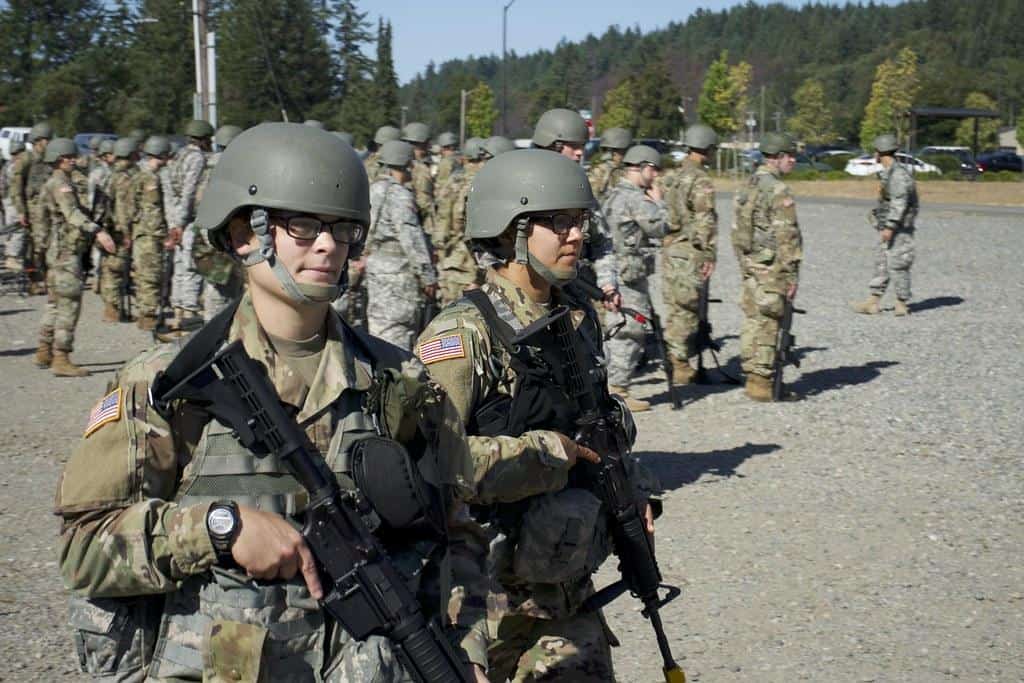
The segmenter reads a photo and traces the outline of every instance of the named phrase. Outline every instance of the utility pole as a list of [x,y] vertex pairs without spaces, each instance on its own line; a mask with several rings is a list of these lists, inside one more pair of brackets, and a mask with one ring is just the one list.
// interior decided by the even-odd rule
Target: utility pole
[[501,135],[507,135],[507,29],[507,16],[509,8],[514,4],[515,0],[510,0],[503,6],[502,29],[502,95],[501,118]]
[[772,117],[774,119],[776,132],[782,132],[782,121],[783,113],[780,111],[775,111]]
[[465,133],[466,123],[466,108],[468,91],[462,89],[460,93],[460,149],[464,147],[466,137]]
[[207,0],[192,0],[196,83],[196,92],[194,100],[194,119],[208,119],[209,98],[207,64]]
[[208,121],[216,130],[218,117],[217,106],[216,54],[216,33],[212,31],[207,33],[207,49],[208,107]]

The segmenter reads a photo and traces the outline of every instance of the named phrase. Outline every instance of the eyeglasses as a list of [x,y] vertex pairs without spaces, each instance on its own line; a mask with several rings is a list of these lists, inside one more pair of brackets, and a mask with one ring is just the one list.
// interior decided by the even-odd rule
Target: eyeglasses
[[279,213],[272,214],[276,221],[282,224],[288,235],[298,240],[315,240],[322,232],[329,231],[335,242],[347,244],[357,243],[361,241],[365,234],[365,227],[360,223],[345,219],[334,222],[326,222],[314,216],[303,214],[288,215]]
[[592,218],[592,212],[588,210],[580,210],[582,211],[563,212],[548,214],[534,214],[531,216],[534,221],[544,223],[546,227],[556,234],[560,236],[568,234],[574,226],[580,228],[581,232],[585,232]]

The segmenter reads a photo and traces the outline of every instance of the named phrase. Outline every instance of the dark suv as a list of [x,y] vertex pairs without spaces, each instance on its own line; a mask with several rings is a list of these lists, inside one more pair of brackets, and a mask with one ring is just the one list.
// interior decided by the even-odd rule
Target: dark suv
[[975,180],[983,171],[975,162],[974,156],[970,149],[966,147],[946,146],[931,146],[922,148],[918,153],[917,157],[923,157],[941,155],[945,155],[954,157],[958,159],[960,163],[960,174],[970,180]]
[[1010,151],[997,151],[980,154],[977,158],[977,165],[983,172],[1002,171],[1009,171],[1020,172],[1024,171],[1024,161],[1020,155]]

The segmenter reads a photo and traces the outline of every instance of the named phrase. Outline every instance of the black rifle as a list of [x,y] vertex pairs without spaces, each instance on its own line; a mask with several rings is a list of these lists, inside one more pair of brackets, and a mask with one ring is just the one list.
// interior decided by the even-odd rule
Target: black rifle
[[156,314],[156,319],[152,334],[154,341],[161,341],[160,336],[166,333],[165,321],[168,311],[171,307],[170,300],[171,296],[174,264],[174,249],[167,249],[161,240],[161,246],[164,250],[161,265],[161,279],[160,290]]
[[709,318],[709,303],[721,303],[721,299],[710,299],[710,278],[702,280],[698,293],[698,325],[694,345],[697,358],[696,382],[700,384],[711,384],[710,378],[704,364],[703,351],[709,351],[717,369],[726,379],[729,384],[740,384],[739,379],[726,372],[720,365],[717,354],[721,349],[721,344],[713,338],[713,328]]
[[241,444],[255,453],[274,454],[310,495],[302,535],[316,559],[325,582],[325,595],[321,600],[322,607],[357,641],[372,635],[386,636],[395,646],[396,655],[417,683],[472,682],[436,620],[427,620],[416,599],[361,516],[370,508],[358,491],[343,491],[323,459],[313,452],[302,429],[287,412],[262,366],[247,355],[240,340],[235,340],[175,386],[165,391],[159,375],[154,382],[153,406],[165,413],[171,401],[181,398],[199,405],[221,422],[233,428]]
[[786,365],[792,364],[800,368],[800,360],[793,350],[796,339],[791,330],[793,314],[806,314],[805,310],[794,307],[790,299],[785,296],[783,315],[781,319],[775,347],[775,358],[773,370],[772,401],[780,401],[784,395],[783,372]]
[[123,320],[130,320],[132,316],[132,305],[133,285],[131,273],[132,265],[132,256],[131,249],[126,249],[126,253],[123,259],[122,275],[122,279],[119,292],[120,300],[120,314]]
[[[643,602],[643,615],[651,622],[663,660],[663,672],[668,683],[685,683],[685,676],[673,658],[658,610],[681,593],[677,587],[663,585],[652,542],[645,529],[644,510],[645,502],[638,501],[628,476],[625,460],[630,450],[620,408],[608,393],[605,373],[598,367],[581,367],[581,360],[586,353],[571,322],[568,308],[560,305],[548,315],[527,328],[516,338],[515,343],[539,347],[554,354],[552,371],[572,402],[580,408],[574,440],[600,454],[601,462],[595,464],[578,460],[571,476],[601,499],[606,512],[622,579],[602,589],[586,600],[581,609],[585,611],[600,609],[627,590]],[[659,597],[659,588],[667,588],[666,598]]]

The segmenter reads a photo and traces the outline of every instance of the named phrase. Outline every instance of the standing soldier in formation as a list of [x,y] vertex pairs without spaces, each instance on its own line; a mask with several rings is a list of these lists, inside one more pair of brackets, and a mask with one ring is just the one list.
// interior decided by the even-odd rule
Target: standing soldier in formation
[[453,172],[459,168],[459,162],[457,154],[458,142],[458,138],[454,133],[446,131],[440,134],[437,139],[437,143],[440,148],[441,159],[436,165],[435,188],[440,188],[445,185]]
[[369,333],[410,352],[417,334],[423,326],[422,313],[426,301],[432,301],[436,295],[437,278],[426,237],[419,221],[413,193],[404,185],[410,181],[410,166],[413,160],[413,146],[403,141],[389,141],[382,146],[379,158],[381,165],[386,167],[387,175],[381,175],[370,187],[371,218],[366,244],[365,271]]
[[[113,142],[96,134],[90,141],[90,149],[95,140],[96,145],[90,158],[87,180],[87,198],[83,205],[87,207],[94,221],[101,225],[107,226],[106,218],[109,202],[109,180],[111,176],[113,160]],[[102,280],[104,272],[103,264],[104,256],[97,244],[91,247],[89,263],[95,267],[96,277],[94,283],[94,291],[99,294],[102,290]]]
[[19,140],[12,140],[9,147],[10,160],[3,168],[3,183],[4,191],[0,197],[2,201],[2,215],[5,226],[10,230],[5,245],[5,268],[13,272],[19,272],[23,270],[26,257],[26,227],[28,220],[25,211],[24,197],[15,193],[15,176],[24,175],[23,167],[26,163],[28,156],[23,142]]
[[[634,145],[623,156],[624,175],[604,199],[602,209],[612,233],[619,266],[618,279],[623,305],[636,309],[649,317],[653,309],[649,291],[649,279],[654,273],[656,243],[660,244],[668,228],[668,211],[660,191],[654,184],[662,165],[658,151],[646,145]],[[628,389],[631,376],[638,366],[643,353],[646,332],[639,323],[627,319],[626,324],[607,342],[609,391],[622,396],[632,411],[637,412],[649,409],[649,403],[631,396]]]
[[171,247],[164,244],[168,239],[168,225],[165,200],[165,186],[160,174],[161,169],[166,165],[170,149],[169,141],[163,136],[150,136],[143,145],[143,157],[141,170],[136,175],[131,185],[132,227],[132,256],[138,313],[137,326],[144,330],[154,330],[157,324],[156,314],[160,305],[161,287],[164,271],[164,251]]
[[401,131],[396,127],[389,125],[385,125],[378,128],[373,139],[373,148],[365,158],[363,162],[368,177],[371,182],[375,180],[378,174],[382,172],[379,161],[380,148],[387,142],[393,140],[397,140],[401,138]]
[[[49,140],[53,137],[53,128],[46,121],[33,125],[29,135],[32,148],[26,155],[26,160],[21,168],[16,170],[14,190],[18,209],[28,219],[24,223],[29,230],[28,237],[31,248],[28,255],[33,269],[32,277],[33,281],[31,291],[38,294],[45,292],[46,282],[47,260],[46,256],[49,243],[50,229],[41,197],[42,189],[51,172],[51,168],[42,160]],[[18,202],[23,202],[23,206],[18,206]]]
[[104,224],[111,235],[117,248],[116,253],[104,256],[100,263],[101,297],[105,303],[104,320],[109,322],[130,321],[128,311],[122,308],[122,290],[130,284],[126,280],[131,276],[128,272],[131,262],[132,240],[132,222],[134,215],[132,188],[133,179],[138,172],[136,148],[134,140],[130,138],[121,138],[113,144],[113,167],[104,192],[107,199],[104,215]]
[[745,394],[755,401],[771,401],[777,336],[786,300],[793,301],[797,293],[800,264],[802,260],[802,238],[798,223],[795,202],[788,187],[781,178],[791,171],[795,163],[796,145],[788,135],[768,132],[761,138],[760,149],[766,160],[737,192],[734,201],[734,222],[731,238],[738,259],[742,283],[740,305],[745,317],[740,336],[742,368],[746,375]]
[[171,301],[175,314],[175,326],[181,328],[200,316],[200,297],[203,279],[195,269],[192,253],[195,234],[191,229],[198,203],[197,195],[206,165],[206,157],[214,131],[210,124],[203,120],[192,120],[184,127],[188,143],[180,149],[169,166],[171,187],[174,194],[173,200],[177,213],[169,218],[171,226],[170,234],[172,241],[176,243],[171,296]]
[[626,128],[616,127],[605,130],[600,139],[600,148],[608,151],[608,156],[599,163],[592,164],[588,173],[588,177],[596,198],[601,201],[608,192],[617,185],[624,172],[622,161],[624,154],[632,145],[632,133]]
[[908,305],[911,296],[911,279],[910,270],[915,256],[914,243],[915,221],[919,205],[914,177],[907,168],[896,160],[895,154],[898,149],[897,137],[891,133],[877,136],[873,144],[877,159],[883,168],[878,172],[879,184],[879,205],[872,213],[872,222],[880,235],[876,248],[876,274],[869,284],[871,294],[866,301],[852,304],[854,311],[865,314],[878,314],[881,310],[880,303],[891,279],[894,285],[896,300],[894,307],[894,316],[907,316],[910,312]]
[[402,129],[401,139],[412,146],[414,155],[411,171],[411,183],[419,216],[420,223],[429,236],[434,237],[434,180],[429,161],[429,149],[430,129],[426,124],[419,122],[411,122]]
[[43,161],[52,166],[53,172],[44,185],[41,193],[43,210],[53,231],[47,255],[48,300],[39,331],[39,344],[35,357],[36,365],[42,368],[49,367],[56,376],[77,377],[89,375],[89,371],[72,363],[68,355],[73,351],[75,330],[80,312],[83,281],[81,257],[93,235],[108,253],[115,252],[115,245],[110,235],[92,220],[83,208],[71,180],[71,173],[76,164],[77,150],[73,141],[66,138],[54,138],[47,147]]
[[689,359],[697,353],[695,342],[698,329],[698,303],[700,286],[714,273],[717,255],[717,217],[714,187],[705,167],[718,141],[716,133],[707,125],[697,124],[688,128],[684,139],[688,152],[680,167],[673,172],[664,197],[669,217],[669,229],[662,252],[662,296],[665,307],[665,340],[672,367],[674,385],[686,385],[694,380],[697,371],[689,364]]
[[452,173],[447,182],[438,185],[438,191],[436,195],[435,240],[433,245],[438,257],[439,285],[442,304],[447,304],[459,298],[464,289],[477,281],[478,266],[465,243],[465,206],[473,178],[484,163],[484,139],[472,137],[466,140],[462,151],[463,163]]

